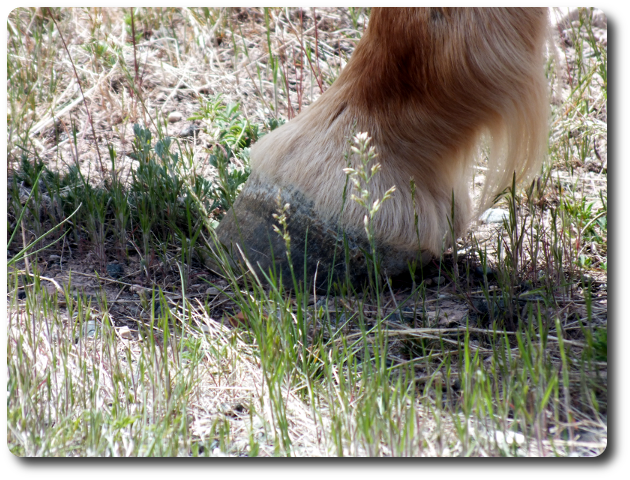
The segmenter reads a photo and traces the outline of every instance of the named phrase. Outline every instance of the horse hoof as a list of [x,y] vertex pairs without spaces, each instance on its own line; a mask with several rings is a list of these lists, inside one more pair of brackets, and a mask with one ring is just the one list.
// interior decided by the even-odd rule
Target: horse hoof
[[[277,280],[281,274],[283,286],[293,286],[293,274],[296,281],[324,288],[331,282],[342,282],[347,279],[357,287],[368,280],[368,272],[374,272],[374,258],[382,275],[393,277],[405,274],[415,262],[416,267],[425,266],[433,256],[428,251],[404,250],[391,245],[376,244],[376,255],[374,255],[364,231],[342,230],[336,222],[320,215],[314,208],[314,202],[294,188],[287,187],[281,188],[252,173],[240,194],[216,229],[217,240],[225,247],[233,267],[240,263],[252,269],[261,281]],[[286,250],[287,243],[281,234],[274,230],[274,225],[283,230],[274,214],[281,214],[285,204],[286,230],[290,239],[290,261]]]

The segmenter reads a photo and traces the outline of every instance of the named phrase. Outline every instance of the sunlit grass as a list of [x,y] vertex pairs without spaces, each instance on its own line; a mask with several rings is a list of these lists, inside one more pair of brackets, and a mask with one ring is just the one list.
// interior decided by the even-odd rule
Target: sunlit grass
[[[596,13],[586,8],[566,25],[557,58],[549,61],[548,77],[560,93],[554,101],[549,161],[532,187],[508,189],[499,206],[509,212],[505,222],[489,233],[475,230],[426,271],[417,271],[413,284],[400,286],[380,277],[376,263],[370,285],[339,284],[323,292],[313,289],[312,279],[263,277],[248,265],[236,266],[213,241],[213,230],[249,175],[250,144],[308,106],[338,75],[367,23],[367,9],[134,9],[85,9],[17,9],[8,17],[8,102],[9,250],[7,333],[8,448],[18,456],[537,456],[598,455],[606,448],[607,384],[607,230],[606,141],[607,57]],[[102,288],[89,294],[73,283],[80,271],[62,285],[46,271],[52,263],[89,254]],[[195,272],[211,256],[213,264],[211,294],[191,295]],[[116,279],[106,271],[113,259],[123,265],[133,253],[139,256],[137,277]],[[181,110],[196,129],[182,136],[182,123],[169,123],[169,113]],[[134,316],[122,319],[115,311],[116,305],[133,305]],[[290,242],[279,204],[277,233]],[[117,296],[107,295],[105,285],[119,288]],[[85,97],[97,137],[86,118]]]

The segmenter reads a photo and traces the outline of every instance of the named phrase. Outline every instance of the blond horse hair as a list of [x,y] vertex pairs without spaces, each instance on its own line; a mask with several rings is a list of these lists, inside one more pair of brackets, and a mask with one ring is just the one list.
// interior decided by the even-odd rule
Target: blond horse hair
[[[252,169],[255,175],[272,184],[296,188],[312,201],[318,214],[351,229],[362,229],[365,211],[355,202],[348,202],[342,210],[342,193],[346,180],[344,154],[349,136],[357,132],[368,132],[383,168],[369,186],[373,198],[379,198],[392,186],[397,186],[393,197],[384,203],[374,225],[378,242],[404,249],[419,248],[439,255],[448,227],[454,198],[454,232],[459,236],[465,232],[473,211],[470,195],[471,169],[484,144],[489,146],[488,168],[479,208],[485,208],[500,191],[511,184],[514,174],[518,183],[527,180],[539,168],[547,147],[548,88],[544,72],[545,47],[548,36],[548,11],[542,8],[373,8],[366,31],[341,75],[321,97],[293,120],[260,140],[252,150]],[[412,201],[411,178],[416,185],[415,202]],[[415,213],[419,219],[416,232]]]

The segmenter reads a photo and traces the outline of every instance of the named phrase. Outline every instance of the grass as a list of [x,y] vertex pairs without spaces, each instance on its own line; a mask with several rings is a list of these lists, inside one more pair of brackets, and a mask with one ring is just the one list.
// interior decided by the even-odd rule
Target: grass
[[[408,284],[379,278],[377,258],[371,283],[364,289],[347,281],[319,293],[308,278],[261,278],[247,266],[233,267],[222,250],[215,250],[216,270],[205,266],[215,228],[249,174],[249,148],[256,140],[300,112],[335,80],[363,32],[369,11],[358,9],[16,9],[8,18],[8,274],[7,278],[8,446],[18,456],[593,456],[607,445],[607,57],[602,16],[587,8],[558,23],[558,50],[548,63],[548,76],[554,91],[549,161],[531,187],[508,189],[496,205],[508,213],[503,224],[478,225]],[[370,219],[379,213],[373,200],[360,196],[361,185],[369,181],[369,139],[358,136],[353,153],[365,159],[365,170],[347,171],[354,185]],[[277,233],[290,242],[280,204]]]

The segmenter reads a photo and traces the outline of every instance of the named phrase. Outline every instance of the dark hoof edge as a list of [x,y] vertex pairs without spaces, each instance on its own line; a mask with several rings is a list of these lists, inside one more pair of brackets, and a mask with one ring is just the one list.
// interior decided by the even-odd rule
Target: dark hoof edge
[[[296,189],[289,187],[280,188],[252,174],[232,207],[227,213],[216,229],[217,238],[227,249],[234,265],[243,259],[234,244],[238,244],[261,280],[265,281],[264,273],[274,272],[276,280],[281,273],[284,287],[292,287],[292,280],[284,239],[272,228],[279,223],[273,216],[286,204],[291,205],[287,211],[287,229],[290,236],[291,254],[296,280],[301,283],[305,280],[304,271],[306,267],[306,280],[310,285],[315,279],[317,288],[326,288],[330,279],[334,282],[344,282],[347,274],[351,283],[357,288],[367,281],[367,266],[366,258],[371,250],[365,232],[343,231],[334,222],[322,220],[313,207],[313,202]],[[395,247],[377,244],[377,257],[380,262],[380,272],[393,278],[409,272],[409,265],[416,261],[418,269],[426,265],[432,257],[429,251],[407,250],[403,251]]]

